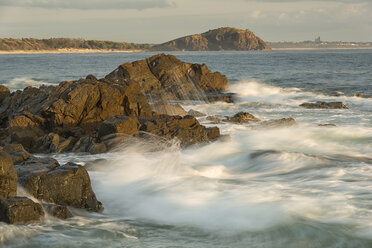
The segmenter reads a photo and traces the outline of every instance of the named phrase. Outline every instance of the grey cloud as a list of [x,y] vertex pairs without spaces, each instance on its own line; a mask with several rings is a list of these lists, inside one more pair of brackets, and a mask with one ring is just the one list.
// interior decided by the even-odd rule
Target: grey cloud
[[[280,3],[298,2],[320,2],[319,0],[242,0],[240,1],[251,2],[270,2],[275,3],[282,2]],[[372,1],[372,0],[322,0],[321,2],[335,2],[352,3],[371,3]]]
[[53,8],[76,9],[135,9],[140,10],[152,8],[160,8],[175,7],[175,2],[168,0],[0,0],[0,6],[16,6],[25,7],[48,8]]

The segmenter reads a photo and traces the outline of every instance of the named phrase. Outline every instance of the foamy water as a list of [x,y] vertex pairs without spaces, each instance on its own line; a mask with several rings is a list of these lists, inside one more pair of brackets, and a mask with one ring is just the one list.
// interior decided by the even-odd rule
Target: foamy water
[[[352,97],[352,94],[335,97],[326,90],[322,93],[309,88],[275,85],[253,78],[232,82],[231,91],[237,93],[237,103],[183,104],[184,109],[192,109],[222,118],[240,111],[250,112],[262,120],[292,117],[298,122],[296,126],[265,129],[257,129],[254,124],[239,124],[225,123],[217,124],[223,134],[229,135],[230,139],[182,149],[174,142],[165,143],[154,139],[150,142],[135,141],[119,147],[113,152],[100,155],[76,154],[61,154],[53,155],[62,163],[71,161],[83,164],[98,159],[106,159],[89,171],[97,198],[103,202],[106,210],[100,214],[73,210],[77,217],[64,221],[47,217],[43,223],[26,226],[11,226],[0,223],[0,242],[6,247],[187,247],[346,247],[372,247],[372,131],[372,99]],[[350,109],[336,110],[303,109],[297,105],[309,101],[343,101]],[[201,117],[199,121],[208,126],[216,126]],[[317,125],[331,123],[338,127],[321,127]],[[230,78],[239,75],[231,73]],[[238,66],[237,71],[243,68]]]

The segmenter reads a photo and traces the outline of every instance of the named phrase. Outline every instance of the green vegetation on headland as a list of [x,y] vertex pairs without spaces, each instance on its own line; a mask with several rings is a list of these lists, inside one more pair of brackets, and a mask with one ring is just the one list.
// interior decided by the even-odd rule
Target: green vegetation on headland
[[45,39],[25,38],[20,39],[8,38],[0,38],[0,51],[13,51],[17,50],[28,51],[49,50],[68,49],[78,49],[111,50],[144,50],[149,48],[151,46],[148,44],[141,44],[122,42],[105,41],[95,40],[74,39],[66,38],[55,38]]

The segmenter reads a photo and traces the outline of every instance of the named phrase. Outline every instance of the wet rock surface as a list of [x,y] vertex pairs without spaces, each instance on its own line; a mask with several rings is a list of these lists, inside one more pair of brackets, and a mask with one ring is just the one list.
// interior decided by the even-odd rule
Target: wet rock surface
[[17,190],[17,185],[18,179],[17,172],[14,166],[13,161],[9,154],[8,154],[4,151],[0,150],[0,197],[6,198],[8,197],[12,197],[16,196]]
[[71,206],[84,209],[90,211],[98,212],[103,210],[102,203],[97,200],[95,194],[92,189],[89,176],[85,168],[79,165],[72,163],[68,163],[64,165],[60,166],[56,160],[49,158],[33,158],[16,165],[19,178],[19,183],[31,194],[36,198],[48,202],[63,205]]
[[251,114],[246,112],[240,112],[231,117],[227,116],[225,120],[223,120],[227,122],[242,123],[250,123],[259,122],[260,120]]
[[34,202],[30,199],[25,197],[12,197],[10,198],[0,198],[0,221],[5,222],[9,224],[26,224],[40,221],[44,214],[43,209],[40,204]]
[[56,218],[61,219],[65,219],[72,218],[73,216],[73,215],[67,206],[58,205],[52,204],[43,204],[43,207],[46,212],[50,215]]

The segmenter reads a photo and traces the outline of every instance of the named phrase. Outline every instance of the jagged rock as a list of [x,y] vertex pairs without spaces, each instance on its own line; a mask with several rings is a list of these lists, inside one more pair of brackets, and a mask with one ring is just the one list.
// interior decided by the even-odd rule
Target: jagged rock
[[191,35],[180,38],[158,45],[153,46],[150,50],[157,51],[184,51],[182,50],[191,51],[208,51],[231,50],[271,50],[271,48],[262,40],[249,30],[243,30],[235,28],[227,27],[215,29],[204,33]]
[[228,117],[223,121],[238,123],[248,123],[259,122],[260,120],[251,114],[246,112],[239,112],[232,117]]
[[283,127],[287,127],[292,126],[297,124],[297,122],[292,118],[281,118],[283,119],[271,120],[261,122],[259,127],[262,128],[272,128]]
[[10,155],[12,159],[14,164],[17,164],[24,161],[28,159],[33,156],[28,152],[27,152],[21,144],[9,144],[4,147],[4,150]]
[[138,132],[140,127],[140,124],[137,118],[133,117],[125,116],[117,116],[116,118],[110,119],[103,122],[98,132],[99,137],[102,137],[111,134],[116,133],[120,133],[128,135],[131,135]]
[[341,102],[321,102],[319,101],[315,103],[303,103],[299,106],[306,108],[313,109],[348,109],[346,105],[345,105]]
[[52,204],[43,204],[43,207],[46,212],[50,215],[56,218],[62,219],[66,219],[74,217],[73,216],[71,212],[68,208],[67,206],[58,205]]
[[195,117],[188,115],[184,117],[176,116],[159,115],[155,118],[148,120],[149,119],[140,118],[141,126],[140,130],[146,132],[162,137],[166,139],[170,139],[177,138],[181,143],[181,145],[185,146],[197,143],[210,141],[215,139],[219,137],[219,128],[213,128],[209,129],[199,124]]
[[85,209],[89,211],[101,211],[103,208],[102,203],[98,201],[92,189],[89,176],[85,168],[76,164],[70,163],[60,166],[56,160],[49,158],[32,158],[22,163],[16,165],[20,184],[30,193],[36,198],[48,202],[63,205],[73,206],[73,207]]
[[2,103],[4,99],[8,97],[10,94],[10,90],[6,87],[4,85],[0,85],[0,104]]
[[13,197],[5,199],[0,197],[0,220],[9,224],[26,224],[39,221],[44,215],[43,209],[40,204],[34,202],[28,198],[24,197]]
[[125,82],[136,81],[140,83],[142,89],[148,100],[152,103],[160,102],[161,104],[170,100],[202,100],[208,101],[208,94],[217,95],[223,91],[228,89],[228,81],[226,77],[218,72],[211,72],[206,65],[185,63],[171,55],[159,54],[147,59],[123,64],[104,78],[117,82]]
[[4,198],[16,196],[17,190],[17,183],[18,179],[17,172],[14,166],[13,161],[9,154],[2,150],[0,150],[0,197],[4,197]]
[[179,104],[161,104],[157,103],[159,104],[153,104],[152,107],[153,111],[157,113],[157,114],[176,115],[183,116],[181,117],[188,115],[188,111],[187,113]]
[[192,109],[191,108],[188,112],[189,115],[196,117],[202,117],[207,115],[203,113]]

